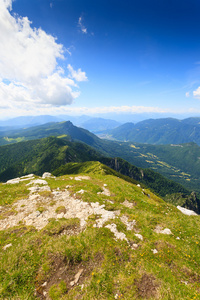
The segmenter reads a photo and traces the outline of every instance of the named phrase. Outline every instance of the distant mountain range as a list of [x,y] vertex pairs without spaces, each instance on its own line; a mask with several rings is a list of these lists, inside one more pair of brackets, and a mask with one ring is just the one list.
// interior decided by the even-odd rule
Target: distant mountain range
[[101,139],[87,130],[73,125],[69,120],[68,122],[50,123],[34,127],[12,131],[2,132],[0,134],[0,145],[12,144],[17,142],[43,138],[53,136],[66,139],[69,141],[77,141],[82,142],[92,147],[103,154],[101,155],[112,157],[120,157],[132,164],[138,167],[149,168],[183,185],[190,190],[200,192],[200,147],[196,144],[192,143],[167,145],[154,145],[112,141]]
[[121,125],[121,123],[113,120],[102,118],[93,118],[85,115],[79,116],[60,115],[56,116],[46,115],[41,115],[39,116],[23,116],[14,118],[4,121],[0,121],[0,132],[2,131],[9,130],[13,130],[32,127],[42,125],[47,123],[54,122],[71,121],[74,125],[79,126],[86,129],[91,131],[92,132],[96,133],[115,128]]
[[183,143],[194,142],[200,145],[200,118],[189,118],[182,120],[175,119],[171,118],[167,118],[163,119],[149,119],[135,124],[131,123],[126,123],[108,132],[106,138],[113,138],[119,141],[131,141],[140,143],[157,144],[178,144]]

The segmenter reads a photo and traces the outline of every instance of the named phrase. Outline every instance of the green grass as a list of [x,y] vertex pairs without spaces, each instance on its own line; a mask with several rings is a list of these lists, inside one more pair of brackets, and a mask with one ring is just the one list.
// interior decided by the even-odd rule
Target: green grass
[[[39,231],[31,227],[22,225],[0,231],[0,299],[36,299],[46,291],[50,299],[113,299],[118,293],[118,299],[176,299],[180,300],[199,299],[200,287],[200,221],[199,216],[185,216],[171,204],[167,203],[146,189],[144,191],[135,185],[115,176],[102,174],[94,170],[93,164],[90,171],[80,174],[90,176],[90,180],[77,181],[73,178],[77,175],[64,175],[55,179],[51,178],[47,179],[49,186],[53,189],[65,189],[66,185],[71,185],[68,189],[72,195],[76,193],[77,197],[89,203],[98,202],[105,205],[105,209],[114,211],[120,210],[119,217],[104,224],[103,228],[93,228],[95,220],[101,216],[89,216],[85,230],[81,231],[79,219],[51,219],[46,227]],[[6,196],[10,187],[10,206],[19,198],[28,196],[24,182],[14,186],[0,184],[0,191]],[[138,248],[134,251],[126,241],[115,240],[114,235],[105,225],[115,223],[119,232],[125,233],[130,244],[139,244]],[[126,215],[129,221],[136,220],[134,230],[128,231],[120,219],[121,215]],[[172,235],[157,234],[154,230],[157,224],[172,231]],[[103,189],[105,183],[112,196],[107,196],[97,193]],[[70,284],[81,269],[83,270],[77,284],[71,286]],[[122,204],[126,200],[135,205],[131,209]],[[143,242],[135,236],[136,232],[143,236]],[[11,243],[12,246],[3,251],[4,246]],[[80,189],[85,190],[84,194],[77,194]],[[153,254],[152,249],[157,249],[158,254]],[[2,200],[1,204],[3,208],[7,203]],[[50,196],[48,191],[46,197]]]

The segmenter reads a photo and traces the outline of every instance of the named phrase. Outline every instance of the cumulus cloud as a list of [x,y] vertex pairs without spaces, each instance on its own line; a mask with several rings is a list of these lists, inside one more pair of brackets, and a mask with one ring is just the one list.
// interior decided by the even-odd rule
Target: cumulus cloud
[[16,15],[11,15],[12,5],[12,0],[0,0],[0,34],[2,47],[0,47],[0,101],[12,105],[22,102],[52,105],[64,105],[71,104],[75,98],[79,95],[78,87],[74,80],[78,81],[87,80],[86,74],[79,69],[78,71],[71,70],[70,78],[66,77],[64,71],[58,66],[58,60],[64,60],[64,48],[62,44],[57,43],[56,38],[48,34],[40,28],[33,28],[30,20],[26,17],[20,17]]
[[78,25],[80,28],[82,32],[82,33],[87,34],[87,29],[83,24],[83,19],[80,15],[78,22]]
[[193,91],[193,96],[196,98],[200,99],[200,87],[198,87],[197,90]]
[[87,81],[87,78],[86,73],[81,71],[81,69],[78,69],[76,72],[70,64],[68,64],[68,67],[67,67],[70,73],[71,78],[73,78],[77,81],[81,82],[82,81]]

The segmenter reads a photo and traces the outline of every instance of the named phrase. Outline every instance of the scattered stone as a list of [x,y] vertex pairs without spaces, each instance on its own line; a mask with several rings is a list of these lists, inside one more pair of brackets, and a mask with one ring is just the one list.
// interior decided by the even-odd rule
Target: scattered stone
[[20,178],[18,177],[19,178],[12,179],[7,181],[6,184],[16,184],[20,182]]
[[108,202],[112,204],[114,204],[114,201],[109,200],[105,200]]
[[82,189],[79,191],[75,193],[85,194],[83,193],[86,192]]
[[4,252],[8,247],[9,249],[12,245],[12,243],[8,244],[3,247]]
[[27,189],[30,190],[31,193],[33,193],[45,191],[51,191],[50,187],[48,186],[44,186],[40,187],[38,186],[34,186]]
[[116,216],[119,216],[121,212],[120,210],[115,210],[114,213]]
[[139,245],[134,243],[131,245],[131,249],[136,250],[138,249]]
[[135,207],[133,206],[135,205],[127,200],[126,200],[122,203],[125,207],[131,208]]
[[139,184],[137,184],[137,187],[141,187],[141,185]]
[[73,186],[70,185],[67,185],[66,188],[67,189]]
[[178,240],[180,240],[180,237],[175,238]]
[[180,206],[177,206],[177,210],[178,208],[182,213],[186,215],[190,216],[194,215],[192,216],[198,216],[198,214],[193,211]]
[[163,231],[162,228],[160,225],[157,225],[154,231],[157,233],[165,234],[169,235],[172,234],[171,230],[167,228],[166,227]]
[[34,184],[37,185],[35,184],[47,185],[48,184],[47,181],[41,179],[37,179],[35,180],[29,181],[31,182],[27,184],[27,186],[30,185]]
[[104,187],[103,186],[103,191],[101,192],[96,193],[98,194],[102,194],[103,195],[110,196],[111,195],[109,190]]
[[33,174],[27,174],[29,175],[21,176],[20,179],[29,178],[29,179],[33,177],[33,179],[35,175]]
[[151,251],[154,253],[152,254],[157,254],[159,252],[155,249],[151,249]]
[[45,287],[47,284],[47,282],[44,282],[42,285],[42,287]]
[[110,229],[110,231],[114,233],[116,239],[125,240],[128,242],[128,241],[125,234],[121,232],[120,233],[117,229],[117,225],[113,223],[111,224],[109,224],[105,226],[106,228]]
[[[22,220],[24,224],[32,226],[39,230],[46,226],[50,218],[56,218],[54,219],[65,218],[67,219],[72,218],[80,218],[80,226],[82,230],[86,225],[87,218],[91,215],[96,215],[101,216],[96,222],[96,227],[99,228],[103,226],[105,222],[115,218],[116,216],[114,211],[109,211],[104,209],[105,205],[100,205],[98,202],[94,203],[88,203],[75,198],[71,196],[67,189],[64,191],[53,191],[51,194],[52,197],[43,197],[38,194],[30,194],[28,198],[19,200],[15,204],[15,210],[19,213],[15,215],[11,215],[4,219],[0,219],[0,231],[10,227],[17,226]],[[66,209],[66,213],[58,214],[56,212],[56,207],[64,206]],[[41,213],[39,213],[38,208],[40,206],[44,207],[44,211]],[[49,205],[51,201],[55,201],[54,206]],[[45,188],[46,186],[40,187]]]
[[49,172],[45,172],[44,174],[43,172],[42,178],[55,178],[55,176],[54,176],[50,173]]
[[78,270],[80,271],[75,275],[75,277],[74,281],[72,281],[71,280],[70,285],[73,286],[78,283],[80,277],[83,271],[83,269]]
[[124,215],[119,219],[126,225],[128,231],[129,230],[133,230],[134,226],[136,225],[136,221],[134,220],[130,222],[128,221],[128,217]]
[[137,234],[136,232],[135,236],[139,238],[139,239],[143,241],[143,236],[141,234]]
[[[85,180],[89,180],[92,179],[88,176],[76,176],[74,179],[77,181]],[[70,176],[70,178],[71,178],[71,177]],[[72,178],[73,180],[73,177]]]

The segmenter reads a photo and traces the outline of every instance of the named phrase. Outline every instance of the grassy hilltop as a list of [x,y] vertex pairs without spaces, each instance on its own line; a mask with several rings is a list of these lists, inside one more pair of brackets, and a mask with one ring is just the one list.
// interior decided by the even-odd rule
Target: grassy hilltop
[[71,163],[67,172],[71,169],[71,174],[59,176],[46,178],[44,182],[33,180],[42,179],[35,176],[18,179],[15,183],[0,184],[0,208],[1,212],[0,225],[0,260],[0,299],[135,299],[199,299],[200,289],[200,221],[199,216],[191,216],[185,215],[174,206],[165,202],[150,191],[119,177],[117,171],[115,174],[99,162]]

